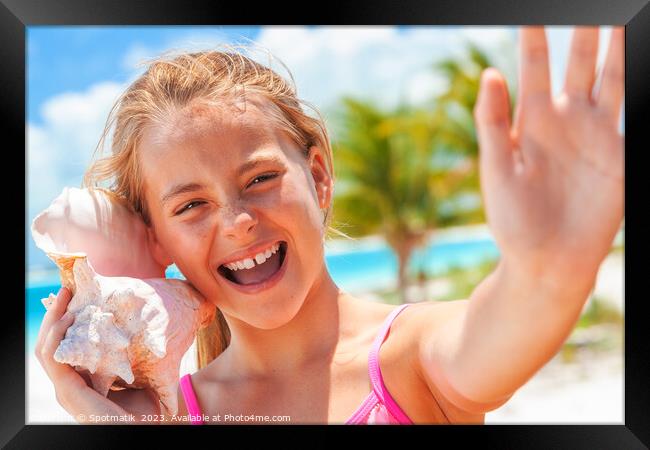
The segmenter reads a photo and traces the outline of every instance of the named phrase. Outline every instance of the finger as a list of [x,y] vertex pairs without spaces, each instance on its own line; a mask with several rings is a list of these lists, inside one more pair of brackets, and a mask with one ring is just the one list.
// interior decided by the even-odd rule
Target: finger
[[64,363],[60,363],[54,359],[54,355],[64,337],[67,330],[74,321],[74,316],[71,314],[65,314],[60,321],[57,321],[50,329],[45,339],[39,360],[47,375],[52,381],[57,392],[57,399],[59,392],[65,391],[69,388],[76,390],[86,385],[83,379],[78,375],[76,371],[71,365]]
[[58,402],[63,405],[60,395],[70,391],[78,395],[81,389],[85,388],[89,385],[75,369],[72,365],[65,363],[60,363],[54,359],[54,355],[70,326],[74,323],[75,317],[71,312],[66,312],[62,317],[51,326],[44,342],[40,357],[40,361],[47,375],[52,381],[55,387]]
[[41,354],[45,359],[52,358],[61,341],[62,341],[68,328],[73,324],[75,317],[71,312],[66,312],[61,318],[51,325],[43,343]]
[[44,323],[46,320],[53,322],[60,319],[66,311],[68,305],[72,297],[71,291],[67,287],[62,287],[57,294],[56,298],[49,307],[46,312],[44,316]]
[[621,112],[621,108],[624,95],[624,27],[615,27],[612,31],[608,50],[601,77],[601,82],[596,101],[597,107],[612,115],[617,123]]
[[61,319],[51,326],[49,332],[44,340],[42,349],[40,351],[40,361],[47,374],[56,386],[66,380],[77,377],[73,368],[67,364],[58,362],[54,359],[54,355],[64,337],[67,330],[74,321],[74,316],[70,313],[66,313]]
[[72,297],[70,290],[68,288],[62,287],[57,294],[56,298],[48,308],[45,314],[38,333],[36,347],[37,352],[41,348],[46,337],[49,332],[51,326],[63,316]]
[[47,310],[51,307],[56,299],[56,296],[52,293],[51,292],[47,298],[40,299],[46,310]]
[[482,73],[479,93],[474,112],[480,151],[480,161],[481,167],[492,173],[505,173],[511,170],[513,162],[510,117],[510,107],[507,86],[504,78],[496,69],[488,68]]
[[525,98],[531,96],[546,96],[550,98],[550,81],[548,57],[548,50],[545,32],[543,27],[534,26],[527,26],[520,29],[520,60],[519,75],[520,97]]
[[576,27],[574,31],[572,41],[569,59],[566,73],[564,90],[569,96],[582,99],[591,99],[591,95],[595,79],[595,70],[598,53],[598,43],[599,31],[598,27]]

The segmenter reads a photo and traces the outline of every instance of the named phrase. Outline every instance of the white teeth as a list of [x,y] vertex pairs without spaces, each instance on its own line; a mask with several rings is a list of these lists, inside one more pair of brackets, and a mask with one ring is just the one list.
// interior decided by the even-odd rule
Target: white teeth
[[265,262],[267,258],[266,257],[263,253],[260,253],[255,256],[255,261],[257,264],[261,264]]
[[281,244],[277,243],[272,246],[266,250],[255,255],[254,258],[248,258],[238,261],[226,264],[224,266],[233,271],[244,269],[250,269],[256,265],[262,264],[269,258],[279,250],[280,245]]

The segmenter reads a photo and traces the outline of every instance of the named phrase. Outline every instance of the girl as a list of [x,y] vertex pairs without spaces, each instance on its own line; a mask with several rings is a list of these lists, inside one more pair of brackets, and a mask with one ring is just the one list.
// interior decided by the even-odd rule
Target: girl
[[[199,371],[179,379],[179,418],[164,417],[162,423],[229,423],[240,422],[325,423],[482,423],[485,413],[501,405],[554,355],[571,331],[594,284],[599,265],[608,252],[623,217],[623,139],[617,130],[623,95],[623,29],[614,29],[598,89],[594,89],[598,43],[598,28],[578,28],[574,34],[563,93],[551,97],[547,45],[543,28],[529,27],[520,32],[519,98],[512,127],[505,79],[493,68],[483,72],[475,113],[480,149],[481,182],[488,222],[502,255],[496,270],[478,285],[468,300],[395,306],[361,301],[338,289],[325,266],[323,241],[331,218],[333,182],[332,151],[323,122],[305,114],[292,86],[274,72],[237,53],[213,52],[194,53],[155,62],[129,87],[112,112],[107,128],[114,122],[112,155],[93,164],[84,179],[88,187],[112,178],[114,192],[126,198],[146,222],[152,255],[164,265],[175,263],[188,280],[219,310],[216,322],[198,336]],[[147,391],[112,391],[106,399],[93,390],[72,367],[54,362],[52,355],[72,321],[62,317],[71,294],[64,288],[42,323],[36,353],[55,386],[58,401],[73,415],[159,414],[159,401]]]

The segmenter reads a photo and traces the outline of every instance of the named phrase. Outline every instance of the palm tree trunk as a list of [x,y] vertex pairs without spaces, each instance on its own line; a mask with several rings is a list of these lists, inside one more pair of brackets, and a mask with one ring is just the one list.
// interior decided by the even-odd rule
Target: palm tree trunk
[[413,248],[410,246],[404,246],[397,249],[398,263],[398,290],[401,302],[402,303],[407,303],[409,299],[407,298],[408,278],[408,265]]

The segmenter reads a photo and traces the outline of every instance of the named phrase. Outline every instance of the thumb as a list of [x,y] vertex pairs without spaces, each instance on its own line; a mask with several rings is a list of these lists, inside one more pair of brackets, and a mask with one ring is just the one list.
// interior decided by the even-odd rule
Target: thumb
[[482,73],[478,97],[474,110],[474,114],[480,151],[480,159],[482,167],[491,171],[496,170],[500,172],[511,170],[513,163],[512,147],[509,98],[505,81],[502,75],[494,68],[487,68]]

